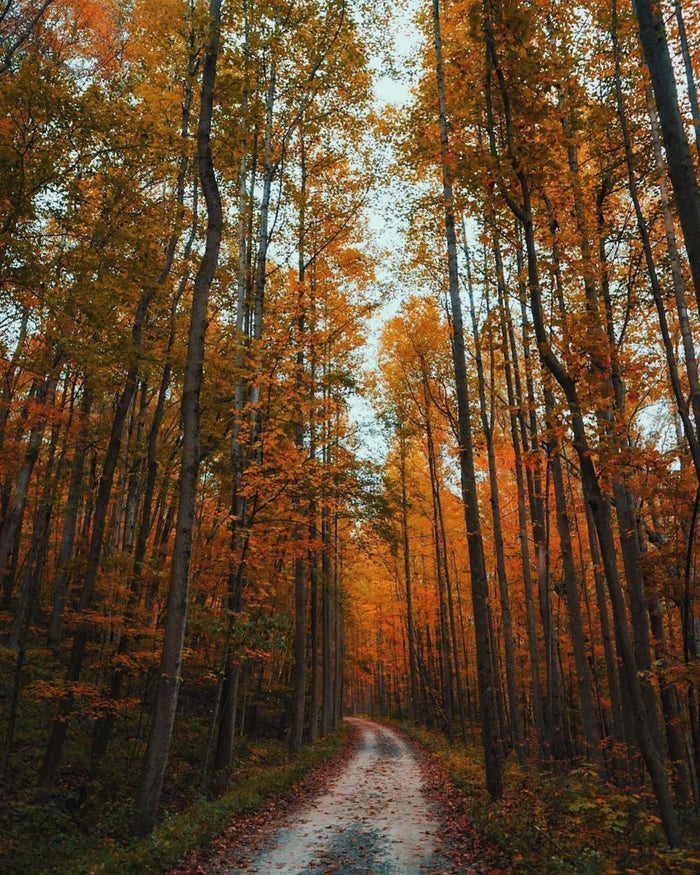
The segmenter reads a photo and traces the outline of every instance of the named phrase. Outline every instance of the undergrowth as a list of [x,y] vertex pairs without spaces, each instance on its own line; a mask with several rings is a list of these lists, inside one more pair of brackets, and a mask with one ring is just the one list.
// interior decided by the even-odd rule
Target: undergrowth
[[682,849],[670,850],[666,844],[653,799],[647,792],[639,789],[627,790],[605,782],[592,766],[584,765],[569,771],[555,771],[533,766],[524,771],[511,755],[505,765],[503,798],[497,802],[491,801],[486,791],[482,753],[479,747],[450,746],[444,735],[437,731],[402,724],[402,728],[422,742],[445,766],[453,784],[466,792],[469,818],[477,831],[489,841],[497,844],[510,858],[515,872],[596,874],[601,873],[690,873],[700,871],[700,819],[696,810],[683,812],[685,845]]
[[[169,871],[187,851],[205,847],[226,828],[236,815],[256,812],[269,798],[284,797],[312,769],[324,763],[341,745],[346,737],[347,729],[343,724],[335,733],[292,756],[282,741],[244,739],[237,744],[233,771],[229,783],[230,790],[214,799],[196,795],[194,777],[194,762],[201,756],[201,749],[190,749],[191,768],[185,768],[186,750],[175,751],[179,774],[171,775],[164,798],[164,815],[150,836],[137,840],[128,837],[134,774],[115,769],[112,775],[101,774],[101,783],[88,784],[88,803],[73,812],[66,804],[66,782],[47,798],[31,786],[14,792],[0,811],[0,873],[67,873],[144,874]],[[105,783],[111,786],[112,792],[99,794]]]

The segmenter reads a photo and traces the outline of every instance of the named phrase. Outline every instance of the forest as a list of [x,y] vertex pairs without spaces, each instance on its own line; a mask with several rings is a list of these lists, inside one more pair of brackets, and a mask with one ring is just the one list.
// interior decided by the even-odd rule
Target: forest
[[446,768],[479,835],[503,854],[500,865],[473,871],[690,872],[700,869],[700,5],[685,0],[0,0],[0,788],[0,872],[166,872],[186,853],[220,835],[236,812],[252,810],[343,753],[354,714],[399,728]]

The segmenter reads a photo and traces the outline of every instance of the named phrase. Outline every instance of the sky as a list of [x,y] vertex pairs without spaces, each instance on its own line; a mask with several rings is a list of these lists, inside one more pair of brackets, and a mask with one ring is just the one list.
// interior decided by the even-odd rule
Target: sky
[[[377,250],[390,252],[390,257],[382,261],[377,272],[377,285],[390,291],[388,298],[369,320],[367,342],[363,350],[364,368],[371,369],[377,361],[379,338],[383,324],[398,311],[402,300],[411,291],[402,285],[397,263],[405,246],[403,229],[400,216],[393,203],[395,193],[382,187],[373,192],[366,210],[371,239]],[[416,59],[420,53],[422,36],[414,23],[421,0],[407,0],[395,8],[392,18],[390,41],[387,47],[391,61],[388,65],[383,58],[378,56],[370,63],[374,73],[374,99],[377,112],[407,107],[411,99],[411,89],[416,80]],[[374,416],[370,399],[355,394],[349,401],[351,427],[355,428],[360,441],[359,454],[361,458],[379,462],[386,452],[386,444]],[[383,149],[380,160],[391,161],[394,157]]]

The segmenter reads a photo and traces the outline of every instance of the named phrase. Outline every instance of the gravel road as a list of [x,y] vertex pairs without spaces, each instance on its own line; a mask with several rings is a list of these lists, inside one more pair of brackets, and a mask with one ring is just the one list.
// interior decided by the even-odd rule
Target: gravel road
[[353,719],[361,734],[357,751],[324,794],[286,819],[254,858],[229,873],[241,872],[271,875],[282,873],[297,875],[324,875],[328,873],[344,873],[348,875],[380,875],[441,872],[442,868],[436,839],[439,823],[423,793],[421,772],[412,751],[395,731],[367,720]]

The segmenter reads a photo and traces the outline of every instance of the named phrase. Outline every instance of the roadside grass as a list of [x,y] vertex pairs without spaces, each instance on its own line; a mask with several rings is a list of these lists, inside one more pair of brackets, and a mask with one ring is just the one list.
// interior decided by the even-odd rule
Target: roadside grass
[[[270,798],[284,797],[314,768],[323,764],[346,740],[349,728],[343,723],[337,732],[291,756],[281,739],[237,739],[228,792],[215,799],[199,793],[202,756],[202,739],[207,737],[210,715],[199,703],[205,694],[194,685],[184,688],[162,800],[160,821],[149,837],[135,841],[128,836],[131,810],[143,749],[135,743],[132,730],[137,716],[132,712],[122,717],[106,758],[98,763],[90,761],[90,742],[94,721],[77,713],[71,722],[62,768],[54,787],[48,794],[37,789],[36,782],[48,730],[55,713],[55,702],[24,693],[16,733],[16,739],[8,770],[0,776],[3,804],[0,808],[0,874],[80,873],[147,874],[169,871],[186,852],[207,846],[237,815],[255,812]],[[49,674],[51,655],[32,653],[26,672],[29,682]],[[13,655],[0,648],[0,669],[8,668],[3,677],[11,677]],[[0,704],[6,704],[7,695],[0,697]]]
[[685,846],[677,850],[668,849],[651,794],[637,788],[628,791],[604,781],[592,766],[584,765],[569,771],[546,770],[533,766],[524,771],[511,754],[505,766],[505,789],[503,800],[493,803],[486,792],[481,748],[477,746],[450,745],[441,732],[401,723],[399,727],[421,742],[445,767],[452,783],[466,794],[469,818],[477,831],[509,855],[515,872],[599,874],[605,873],[691,873],[700,871],[700,819],[697,810],[682,812]]
[[348,727],[344,724],[334,733],[292,756],[281,742],[251,742],[245,761],[231,774],[231,789],[215,800],[201,798],[181,812],[167,814],[149,837],[122,845],[102,846],[78,857],[71,867],[54,871],[118,874],[125,873],[159,873],[171,869],[184,854],[195,849],[207,847],[215,837],[222,833],[236,816],[257,812],[269,798],[284,798],[310,771],[326,762],[340,747],[347,738]]

